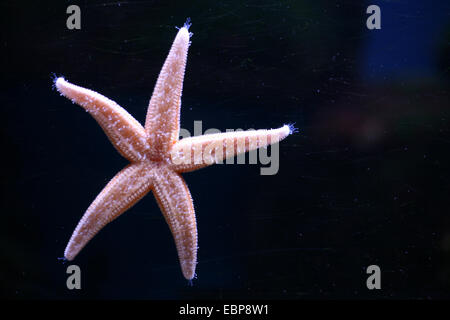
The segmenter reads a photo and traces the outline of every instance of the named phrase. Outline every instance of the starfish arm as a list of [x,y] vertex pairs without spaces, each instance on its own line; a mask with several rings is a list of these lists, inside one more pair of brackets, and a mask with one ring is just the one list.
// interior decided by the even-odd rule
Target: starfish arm
[[276,143],[280,141],[293,132],[290,126],[286,125],[280,128],[267,130],[265,129],[212,134],[187,138],[180,140],[172,147],[171,152],[172,169],[177,172],[187,172],[196,170],[221,161],[226,158],[233,157],[237,155]]
[[72,261],[75,257],[92,238],[107,224],[115,219],[136,203],[150,191],[153,182],[152,175],[152,171],[150,165],[143,162],[130,164],[117,174],[105,187],[89,207],[76,227],[66,248],[64,254],[65,258]]
[[156,159],[166,154],[170,147],[178,140],[179,132],[179,123],[181,100],[182,89],[190,35],[188,31],[188,24],[184,27],[180,28],[160,73],[150,101],[146,118],[145,129],[147,133],[150,147],[150,154]]
[[102,128],[115,148],[117,149],[122,156],[132,162],[138,161],[144,159],[146,155],[146,151],[148,147],[145,131],[141,124],[134,119],[128,112],[113,101],[105,97],[94,91],[77,86],[68,82],[62,78],[58,78],[55,82],[56,89],[64,96],[83,107],[86,111],[90,113]]
[[155,171],[155,180],[153,192],[166,221],[169,226],[174,238],[178,254],[183,275],[186,279],[191,280],[195,275],[195,271],[197,260],[197,231],[195,213],[191,196],[188,188],[183,178],[177,173],[165,167]]

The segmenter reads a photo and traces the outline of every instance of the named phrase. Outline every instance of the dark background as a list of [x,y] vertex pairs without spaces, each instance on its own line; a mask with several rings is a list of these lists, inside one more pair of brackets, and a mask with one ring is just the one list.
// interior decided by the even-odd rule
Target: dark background
[[[67,1],[1,1],[1,129],[3,169],[1,173],[0,272],[1,297],[12,299],[36,298],[47,299],[110,298],[129,299],[263,298],[268,299],[450,298],[450,146],[449,71],[450,7],[447,1],[297,1]],[[119,103],[143,124],[149,99],[163,62],[178,30],[189,16],[192,21],[191,40],[182,101],[181,126],[192,132],[194,120],[202,120],[204,128],[274,128],[294,121],[299,132],[280,143],[280,169],[276,176],[260,176],[260,165],[218,165],[184,175],[195,202],[199,236],[199,261],[193,287],[182,276],[172,236],[151,194],[103,230],[82,251],[73,263],[82,269],[82,291],[66,289],[66,266],[58,260],[82,214],[112,176],[128,163],[113,148],[96,122],[85,112],[52,89],[53,74],[103,94]],[[377,264],[382,272],[382,290],[370,291],[366,288],[366,266]],[[372,3],[381,6],[382,30],[366,29],[366,7]],[[67,5],[76,3],[81,9],[81,30],[66,29]]]

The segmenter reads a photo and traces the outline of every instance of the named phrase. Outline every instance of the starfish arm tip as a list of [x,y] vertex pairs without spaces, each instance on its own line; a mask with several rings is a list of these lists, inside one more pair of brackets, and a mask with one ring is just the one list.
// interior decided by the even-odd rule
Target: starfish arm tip
[[182,36],[185,40],[189,41],[190,37],[192,37],[193,33],[188,31],[190,30],[189,29],[192,24],[191,23],[191,19],[188,17],[186,20],[186,21],[183,26],[184,27],[178,28],[177,26],[178,31],[178,35]]
[[69,247],[67,247],[64,253],[64,255],[63,259],[66,261],[72,261],[75,257],[76,253],[72,252],[72,250],[69,250]]
[[55,74],[57,73],[52,72],[51,75],[52,83],[53,81],[52,88],[55,89],[56,87],[56,83],[57,81],[60,77]]
[[190,17],[189,16],[186,20],[185,24],[184,24],[183,28],[186,28],[188,30],[192,24],[191,21]]
[[187,27],[186,23],[182,28],[179,29],[178,35],[184,39],[184,40],[188,42],[192,34],[192,33],[188,31],[189,25]]
[[193,270],[188,270],[190,271],[184,270],[187,272],[183,272],[183,274],[186,280],[188,280],[188,282],[189,286],[193,286],[193,280],[197,279],[197,274],[195,273],[195,269]]
[[63,93],[62,91],[64,86],[67,85],[67,82],[64,77],[57,77],[55,76],[53,80],[53,87],[57,89],[58,92],[63,95]]
[[282,127],[285,132],[286,130],[286,136],[289,135],[299,132],[299,131],[295,126],[294,127],[295,123],[290,123],[286,124]]
[[61,84],[66,82],[64,77],[55,77],[54,80],[55,85]]

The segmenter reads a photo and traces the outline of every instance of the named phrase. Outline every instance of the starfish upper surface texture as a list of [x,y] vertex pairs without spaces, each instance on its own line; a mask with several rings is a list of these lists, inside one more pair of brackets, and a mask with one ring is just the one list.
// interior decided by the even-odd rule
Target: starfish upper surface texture
[[185,24],[178,32],[158,78],[149,106],[144,127],[125,110],[116,103],[94,91],[71,84],[61,77],[55,80],[55,86],[60,93],[82,107],[93,116],[119,153],[131,162],[111,180],[88,208],[75,229],[65,249],[64,256],[67,260],[73,260],[88,242],[107,224],[119,216],[136,203],[151,190],[155,197],[174,238],[183,275],[188,281],[194,277],[197,260],[197,232],[195,212],[192,199],[188,188],[180,173],[192,171],[254,149],[278,142],[291,133],[291,128],[286,125],[278,129],[220,133],[193,137],[179,140],[179,124],[182,88],[188,49],[190,42],[189,24]]

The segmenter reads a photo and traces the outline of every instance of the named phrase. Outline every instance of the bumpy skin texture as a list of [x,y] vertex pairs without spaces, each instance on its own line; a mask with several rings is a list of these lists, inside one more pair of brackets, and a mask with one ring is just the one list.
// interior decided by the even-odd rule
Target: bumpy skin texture
[[195,213],[192,198],[185,182],[179,173],[196,170],[236,155],[278,142],[291,133],[290,127],[284,126],[278,129],[214,134],[178,140],[182,88],[190,36],[188,29],[189,25],[185,25],[178,33],[159,76],[149,105],[144,129],[128,112],[113,101],[91,90],[74,85],[61,78],[56,79],[55,86],[60,93],[88,111],[100,125],[114,146],[130,163],[111,180],[91,204],[81,219],[71,237],[64,253],[66,259],[73,260],[89,241],[107,224],[122,214],[152,190],[155,197],[173,235],[184,277],[189,280],[194,277],[197,260],[197,231]]

